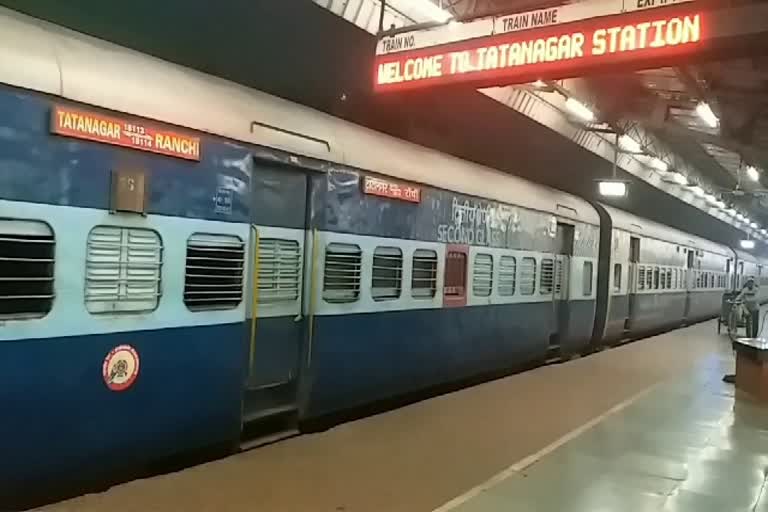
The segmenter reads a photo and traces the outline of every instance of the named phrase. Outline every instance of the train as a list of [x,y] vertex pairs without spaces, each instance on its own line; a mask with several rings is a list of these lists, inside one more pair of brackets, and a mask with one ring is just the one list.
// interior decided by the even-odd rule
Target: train
[[240,447],[244,433],[279,424],[276,435],[300,428],[305,422],[435,390],[580,355],[718,315],[722,295],[753,275],[766,284],[768,260],[492,169],[415,145],[251,89],[2,8],[0,17],[0,297],[0,502],[81,484],[211,446]]

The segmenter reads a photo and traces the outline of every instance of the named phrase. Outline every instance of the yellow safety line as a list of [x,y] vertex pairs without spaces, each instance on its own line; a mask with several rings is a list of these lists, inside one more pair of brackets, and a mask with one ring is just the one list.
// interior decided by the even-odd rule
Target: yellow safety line
[[318,246],[317,231],[316,227],[312,233],[312,256],[310,278],[309,318],[308,339],[307,362],[308,367],[311,363],[313,343],[316,289],[317,285]]
[[255,346],[257,321],[258,301],[259,289],[258,291],[259,277],[259,230],[252,226],[255,233],[254,244],[254,250],[252,272],[252,317],[250,333],[249,369],[249,376],[252,375],[255,355]]

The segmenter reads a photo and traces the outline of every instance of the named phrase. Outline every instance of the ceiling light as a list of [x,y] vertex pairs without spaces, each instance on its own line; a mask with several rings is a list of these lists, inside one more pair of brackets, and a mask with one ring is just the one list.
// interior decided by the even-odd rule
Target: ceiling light
[[725,212],[732,216],[736,217],[738,214],[738,212],[733,208],[731,208]]
[[690,187],[691,191],[697,196],[700,197],[704,197],[706,193],[703,188],[697,185]]
[[649,163],[650,167],[658,171],[662,172],[666,172],[669,168],[669,164],[662,160],[657,157],[653,157]]
[[539,89],[548,87],[547,86],[547,83],[540,79],[539,79],[532,83],[532,86]]
[[756,241],[747,239],[748,240],[741,240],[740,243],[741,247],[744,249],[750,250],[755,248],[755,242]]
[[628,152],[633,153],[642,153],[642,148],[641,144],[628,135],[620,135],[618,142],[620,148]]
[[720,209],[721,209],[725,210],[727,206],[725,202],[721,200],[719,200],[714,204]]
[[705,200],[709,203],[713,205],[716,205],[718,201],[717,197],[715,195],[711,194],[706,194],[705,196]]
[[687,185],[688,181],[686,177],[682,173],[678,172],[673,172],[672,175],[673,180],[680,185]]
[[430,0],[412,0],[414,9],[418,10],[423,15],[428,17],[437,22],[444,23],[453,18],[453,15],[449,12],[441,8]]
[[719,124],[719,119],[712,110],[709,104],[705,102],[701,102],[696,106],[696,111],[699,116],[706,124],[712,128],[717,128]]
[[753,181],[758,181],[760,177],[760,174],[758,170],[754,166],[750,165],[746,167],[746,173],[749,178]]
[[741,213],[737,213],[736,217],[739,221],[743,222],[746,221],[746,217],[742,214]]
[[565,103],[566,109],[578,117],[587,122],[591,122],[595,120],[595,114],[585,105],[577,100],[573,98],[568,98]]
[[759,227],[759,225],[757,223],[753,222],[750,225],[750,227],[753,229],[758,229]]
[[602,180],[598,182],[598,187],[600,195],[604,197],[626,197],[628,190],[627,183],[623,181],[611,180]]
[[763,229],[760,230],[760,233],[764,236],[768,236],[768,230],[763,228]]

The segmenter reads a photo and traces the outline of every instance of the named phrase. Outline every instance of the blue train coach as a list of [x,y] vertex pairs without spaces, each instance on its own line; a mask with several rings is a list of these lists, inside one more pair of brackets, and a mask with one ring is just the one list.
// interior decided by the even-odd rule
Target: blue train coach
[[[286,428],[373,404],[584,353],[603,345],[683,322],[666,305],[691,303],[693,288],[709,283],[690,319],[716,314],[713,296],[737,273],[727,250],[698,241],[651,239],[666,236],[658,225],[647,230],[624,214],[506,174],[409,144],[267,95],[0,8],[0,238],[0,503],[72,486],[210,446],[238,447],[244,433]],[[689,263],[679,250],[703,247]],[[641,253],[633,240],[645,237]]]

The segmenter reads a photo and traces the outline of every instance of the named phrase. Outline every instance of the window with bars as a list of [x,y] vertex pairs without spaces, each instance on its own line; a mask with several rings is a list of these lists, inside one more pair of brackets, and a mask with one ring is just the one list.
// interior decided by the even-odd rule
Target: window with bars
[[638,271],[638,290],[644,290],[646,286],[646,268],[641,266]]
[[667,278],[666,280],[667,273],[667,269],[660,269],[660,289],[664,290],[665,289],[667,288]]
[[466,292],[467,254],[460,252],[448,252],[446,259],[444,295],[450,297],[464,297]]
[[520,291],[521,295],[529,296],[534,294],[536,281],[536,269],[537,263],[534,258],[527,257],[522,259],[520,267]]
[[613,289],[615,293],[621,292],[622,286],[622,264],[618,263],[614,265],[613,282]]
[[87,310],[93,314],[112,313],[138,313],[151,311],[157,308],[161,292],[162,243],[158,233],[149,229],[108,226],[97,226],[92,229],[88,236],[87,244],[85,301]]
[[584,262],[583,267],[583,272],[582,276],[583,280],[583,296],[588,297],[592,296],[593,286],[593,262]]
[[477,254],[475,257],[473,271],[473,295],[480,297],[490,297],[492,290],[493,264],[493,259],[491,255],[487,254]]
[[374,252],[373,258],[372,277],[372,298],[377,301],[397,300],[400,297],[402,289],[402,277],[403,257],[401,249],[394,247],[377,247]]
[[540,286],[540,295],[549,295],[553,293],[554,273],[555,269],[554,260],[550,259],[542,259],[541,265]]
[[48,225],[40,222],[4,219],[0,221],[0,319],[28,319],[43,317],[51,310],[54,297],[54,275],[55,241],[54,234]]
[[516,272],[517,262],[515,257],[509,256],[503,256],[500,258],[499,265],[498,292],[501,297],[509,297],[514,296],[516,289]]
[[[245,243],[237,236],[196,233],[189,238],[187,244],[184,298],[184,302],[190,310],[197,311],[235,308],[241,303],[243,296],[243,285],[245,262]],[[261,294],[261,279],[259,285]]]
[[656,290],[660,289],[660,269],[657,267],[655,267],[653,273],[653,285],[652,289]]
[[420,299],[426,299],[435,297],[437,286],[437,275],[438,259],[437,254],[434,250],[418,249],[414,252],[413,258],[412,281],[411,285],[412,291],[412,297]]
[[360,288],[362,257],[362,253],[359,245],[339,243],[330,243],[326,248],[323,287],[323,297],[326,302],[333,303],[349,303],[357,301],[360,295]]
[[648,266],[646,270],[646,289],[649,290],[653,290],[653,267]]
[[258,303],[267,305],[292,302],[298,300],[300,293],[302,259],[299,244],[296,240],[290,240],[271,238],[259,238],[258,267]]

